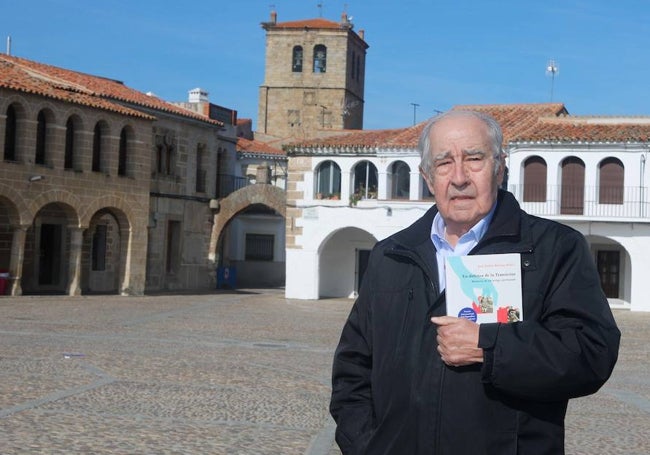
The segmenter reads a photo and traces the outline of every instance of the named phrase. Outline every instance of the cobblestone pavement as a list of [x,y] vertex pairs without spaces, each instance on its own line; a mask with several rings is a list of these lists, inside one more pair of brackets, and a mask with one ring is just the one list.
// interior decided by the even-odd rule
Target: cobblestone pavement
[[[330,366],[333,351],[351,304],[348,300],[301,301],[284,299],[280,291],[132,297],[105,296],[0,298],[0,454],[277,454],[340,455],[333,442],[333,424],[328,414]],[[567,454],[650,454],[650,350],[650,314],[616,311],[624,335],[620,361],[610,382],[595,396],[571,401],[567,422]]]

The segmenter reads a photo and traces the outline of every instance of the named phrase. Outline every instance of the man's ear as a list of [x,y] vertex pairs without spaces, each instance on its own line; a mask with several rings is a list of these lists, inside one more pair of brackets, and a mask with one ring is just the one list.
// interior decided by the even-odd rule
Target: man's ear
[[506,155],[505,153],[501,153],[497,162],[498,169],[496,177],[497,181],[497,186],[500,187],[502,186],[505,175],[506,164],[505,157],[506,159]]
[[420,174],[423,178],[428,188],[430,193],[435,197],[433,186],[433,181],[429,174],[425,173],[421,166],[418,167]]

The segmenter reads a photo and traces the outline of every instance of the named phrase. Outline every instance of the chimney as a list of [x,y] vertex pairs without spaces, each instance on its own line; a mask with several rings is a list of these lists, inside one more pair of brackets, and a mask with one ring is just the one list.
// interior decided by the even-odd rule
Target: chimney
[[192,103],[209,102],[208,93],[206,90],[200,88],[196,88],[189,91],[189,102]]
[[277,24],[277,12],[274,10],[272,10],[270,14],[270,23],[274,25]]
[[341,15],[341,23],[344,24],[348,22],[348,19],[347,12],[344,11]]
[[358,34],[362,41],[363,39],[365,42],[365,30],[361,29],[360,29],[358,33]]

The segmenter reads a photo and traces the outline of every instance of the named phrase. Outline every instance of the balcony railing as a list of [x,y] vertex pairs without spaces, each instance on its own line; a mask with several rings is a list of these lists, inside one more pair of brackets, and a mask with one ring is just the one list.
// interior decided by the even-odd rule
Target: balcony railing
[[217,177],[217,187],[216,185],[217,198],[223,198],[240,189],[246,187],[249,183],[247,178],[228,174],[218,174]]
[[524,210],[533,215],[546,216],[562,215],[601,218],[650,218],[650,199],[647,187],[614,187],[551,185],[546,186],[510,184],[508,189],[514,194]]

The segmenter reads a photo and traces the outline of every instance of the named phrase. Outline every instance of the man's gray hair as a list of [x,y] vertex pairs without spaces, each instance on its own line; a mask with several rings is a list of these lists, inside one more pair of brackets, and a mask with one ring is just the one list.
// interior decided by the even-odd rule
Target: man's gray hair
[[495,161],[494,171],[495,175],[498,173],[500,161],[503,154],[502,144],[503,142],[503,134],[499,123],[491,116],[482,112],[467,110],[452,110],[441,114],[431,119],[425,126],[420,136],[418,144],[418,148],[421,158],[420,167],[424,173],[431,176],[432,158],[430,147],[430,133],[432,129],[437,123],[445,118],[463,116],[476,118],[485,124],[487,128],[492,150],[493,157]]

